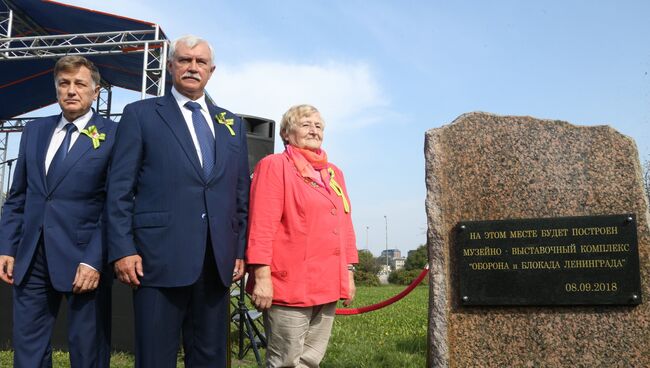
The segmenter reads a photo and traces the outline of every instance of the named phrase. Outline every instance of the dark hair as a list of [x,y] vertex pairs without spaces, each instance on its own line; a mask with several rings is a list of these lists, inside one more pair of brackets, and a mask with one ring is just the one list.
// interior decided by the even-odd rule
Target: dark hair
[[53,71],[55,82],[59,73],[63,71],[67,71],[76,70],[83,66],[90,70],[92,80],[97,87],[100,83],[100,74],[98,68],[89,60],[83,56],[79,56],[69,55],[70,56],[65,56],[59,59],[55,65]]

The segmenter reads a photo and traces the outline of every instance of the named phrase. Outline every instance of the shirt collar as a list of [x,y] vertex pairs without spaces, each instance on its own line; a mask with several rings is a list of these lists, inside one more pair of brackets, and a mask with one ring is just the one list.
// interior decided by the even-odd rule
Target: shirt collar
[[202,110],[206,112],[210,112],[207,106],[205,95],[205,92],[202,96],[195,100],[191,100],[191,99],[183,95],[174,88],[176,87],[172,87],[171,92],[178,104],[180,108],[185,108],[185,104],[190,101],[194,101],[200,105]]
[[92,107],[87,113],[79,117],[71,122],[68,121],[62,113],[61,118],[56,128],[56,132],[57,131],[63,130],[67,123],[72,123],[77,127],[77,131],[81,132],[85,127],[92,117],[94,113]]

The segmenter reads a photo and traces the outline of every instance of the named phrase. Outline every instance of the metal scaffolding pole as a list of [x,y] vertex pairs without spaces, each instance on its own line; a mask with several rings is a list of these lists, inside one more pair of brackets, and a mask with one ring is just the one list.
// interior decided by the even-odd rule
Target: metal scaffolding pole
[[160,36],[159,28],[156,24],[154,36],[155,41],[145,43],[144,49],[141,98],[146,98],[146,93],[158,96],[164,95],[165,89],[166,67],[168,43],[166,42],[160,44],[159,36]]
[[0,12],[0,34],[3,38],[7,38],[11,37],[11,33],[13,20],[13,11],[9,10],[8,12]]
[[[0,161],[2,164],[0,170],[0,199],[3,205],[8,193],[8,188],[5,192],[5,185],[6,169],[8,165],[7,162],[7,148],[9,137],[9,133],[0,134]],[[9,179],[10,178],[6,177],[7,183],[9,183]]]
[[111,112],[112,92],[112,88],[109,84],[102,81],[100,88],[98,97],[96,103],[96,110],[98,114],[102,116],[107,118],[110,116]]
[[77,34],[51,35],[43,35],[27,37],[4,37],[0,39],[0,43],[6,50],[0,55],[0,59],[15,60],[23,60],[61,57],[67,55],[104,55],[113,54],[122,55],[126,53],[142,53],[146,43],[151,48],[162,48],[166,40],[152,40],[151,37],[156,35],[155,30],[128,30],[126,31],[100,32]]

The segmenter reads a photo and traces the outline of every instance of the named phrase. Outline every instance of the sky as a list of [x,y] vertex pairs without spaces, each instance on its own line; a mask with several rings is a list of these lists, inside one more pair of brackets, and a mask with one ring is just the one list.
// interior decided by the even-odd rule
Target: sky
[[[280,121],[282,115],[292,104],[309,103],[319,108],[326,123],[323,147],[331,161],[343,170],[351,200],[358,248],[371,250],[376,256],[387,247],[406,252],[426,243],[424,134],[427,130],[448,124],[464,113],[476,111],[562,120],[581,125],[609,125],[635,140],[642,160],[650,159],[650,2],[644,0],[619,2],[595,0],[497,1],[390,1],[386,0],[270,1],[67,0],[61,2],[157,23],[171,39],[190,33],[206,38],[214,47],[217,70],[206,88],[217,104],[232,111]],[[140,97],[131,92],[114,92],[113,111]],[[283,150],[276,133],[276,152]]]

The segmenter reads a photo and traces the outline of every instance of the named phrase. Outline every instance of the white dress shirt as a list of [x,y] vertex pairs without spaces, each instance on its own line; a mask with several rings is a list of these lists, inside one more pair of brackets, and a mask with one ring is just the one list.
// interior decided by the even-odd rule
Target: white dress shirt
[[193,101],[197,103],[201,106],[201,112],[206,120],[214,138],[214,124],[206,103],[204,94],[196,100],[193,100],[181,94],[172,86],[171,92],[177,103],[183,115],[186,124],[188,128],[198,155],[199,161],[203,166],[201,150],[196,134],[192,118],[192,111],[184,105],[189,101]]
[[[57,151],[63,142],[66,132],[65,127],[69,122],[62,114],[59,123],[55,129],[47,150],[45,161],[45,171],[47,175],[50,165]],[[71,134],[69,150],[72,147],[84,128],[93,116],[93,111],[91,108],[87,113],[76,119],[72,122],[78,129]],[[79,263],[96,271],[98,271],[90,265],[85,263]]]
[[[54,131],[54,133],[48,147],[45,160],[45,171],[47,175],[50,165],[57,151],[61,145],[66,135],[66,131],[64,128],[69,122],[62,114],[61,119]],[[72,122],[78,129],[71,134],[71,137],[69,149],[71,148],[79,136],[81,130],[83,130],[92,117],[93,113],[92,108],[86,113]]]

